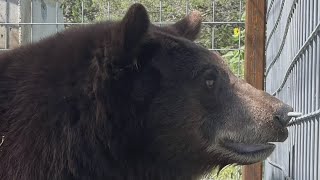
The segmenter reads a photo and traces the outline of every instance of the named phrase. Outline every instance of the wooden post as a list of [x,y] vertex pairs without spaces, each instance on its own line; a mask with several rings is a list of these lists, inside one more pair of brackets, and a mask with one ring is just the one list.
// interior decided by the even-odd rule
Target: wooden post
[[[245,80],[252,85],[258,89],[264,90],[264,79],[265,57],[265,34],[266,12],[266,0],[247,0],[246,5],[246,27],[245,50]],[[243,167],[243,180],[262,180],[262,163],[260,162],[252,165],[248,165]]]

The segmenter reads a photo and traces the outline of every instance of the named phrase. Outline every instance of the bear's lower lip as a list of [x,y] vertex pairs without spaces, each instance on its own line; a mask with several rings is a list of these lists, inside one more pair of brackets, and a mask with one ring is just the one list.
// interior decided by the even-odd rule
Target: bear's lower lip
[[275,147],[275,145],[270,143],[260,144],[251,144],[241,143],[229,142],[225,142],[224,145],[227,149],[234,151],[237,153],[242,154],[250,154],[262,152],[269,151],[273,151],[273,150]]

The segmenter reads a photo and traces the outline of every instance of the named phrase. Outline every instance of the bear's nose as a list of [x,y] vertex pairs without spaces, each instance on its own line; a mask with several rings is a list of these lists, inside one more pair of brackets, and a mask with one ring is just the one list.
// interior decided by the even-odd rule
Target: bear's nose
[[279,121],[282,126],[286,127],[288,124],[291,118],[288,114],[289,112],[293,112],[293,108],[291,106],[287,105],[283,105],[282,107],[278,109],[274,116],[275,120]]

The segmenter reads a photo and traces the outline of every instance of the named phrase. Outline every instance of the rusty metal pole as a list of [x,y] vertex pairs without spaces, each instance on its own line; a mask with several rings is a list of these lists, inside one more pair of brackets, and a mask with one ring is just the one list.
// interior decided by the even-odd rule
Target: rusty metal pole
[[[246,21],[245,56],[245,80],[256,88],[263,90],[264,88],[264,79],[265,57],[265,47],[266,11],[266,0],[247,0],[246,5]],[[248,165],[243,167],[243,180],[262,180],[262,163],[260,162],[252,165]]]

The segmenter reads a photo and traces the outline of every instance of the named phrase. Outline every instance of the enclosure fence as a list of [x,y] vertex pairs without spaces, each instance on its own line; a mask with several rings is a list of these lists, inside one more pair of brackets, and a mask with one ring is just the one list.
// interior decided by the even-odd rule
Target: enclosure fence
[[[42,29],[42,32],[44,27],[49,27],[55,30],[47,34],[50,35],[63,29],[66,26],[88,24],[93,23],[86,20],[84,16],[87,8],[84,2],[93,0],[83,0],[79,9],[80,22],[64,22],[63,13],[61,7],[61,3],[64,0],[0,0],[0,14],[1,38],[3,38],[0,49],[5,50],[10,48],[10,32],[17,28],[26,27],[33,29]],[[237,27],[241,28],[244,27],[244,21],[240,19],[244,9],[244,0],[238,0],[238,18],[231,21],[223,21],[215,19],[215,12],[216,8],[215,5],[217,0],[206,0],[206,5],[210,8],[211,12],[205,12],[211,14],[211,20],[206,19],[203,23],[203,29],[210,28],[211,30],[211,47],[207,48],[218,51],[223,50],[243,50],[241,47],[242,45],[239,38],[239,42],[235,48],[221,48],[215,47],[215,30],[219,30],[219,26],[226,25],[232,27]],[[165,25],[174,23],[174,21],[169,21],[163,18],[163,8],[165,0],[154,0],[152,4],[148,7],[150,14],[156,14],[157,18],[151,18],[156,25]],[[112,3],[116,1],[101,0],[105,10],[104,14],[105,19],[114,19],[113,14],[121,12],[123,16],[129,6],[122,6],[123,9],[114,9]],[[192,0],[180,0],[180,9],[184,9],[184,12],[179,10],[180,15],[179,17],[186,15],[194,8],[192,5]],[[41,36],[41,38],[33,38],[34,33],[41,33],[38,31],[30,30],[29,42],[33,42],[47,36],[46,34]],[[138,0],[125,0],[132,3],[141,2]],[[143,1],[141,1],[142,5]]]
[[266,91],[293,106],[294,110],[302,113],[302,116],[292,120],[289,125],[289,138],[283,143],[279,143],[273,154],[265,161],[265,179],[270,180],[294,179],[295,180],[316,180],[320,179],[320,142],[319,131],[320,109],[320,7],[320,2],[317,0],[267,0],[266,50],[266,60],[265,83]]
[[[193,9],[204,10],[203,15],[204,19],[201,37],[198,42],[209,49],[215,51],[219,51],[222,55],[230,51],[238,52],[240,54],[244,54],[244,41],[241,35],[244,25],[244,19],[241,18],[243,14],[245,5],[245,0],[233,0],[229,2],[222,0],[204,0],[200,1],[192,0],[179,0],[175,1],[165,0],[125,0],[121,1],[115,0],[73,0],[0,0],[0,52],[17,47],[22,44],[34,42],[60,31],[67,27],[85,24],[89,24],[97,20],[113,20],[123,16],[128,7],[135,2],[139,2],[145,5],[148,10],[152,22],[161,26],[173,23],[177,20],[189,13]],[[233,32],[233,28],[239,28],[239,34],[237,41],[226,43],[222,39],[230,39],[219,35],[226,31]],[[243,77],[243,56],[238,55],[237,63],[233,58],[233,64],[238,67],[236,74]],[[221,12],[220,8],[225,8],[224,13],[234,13],[233,18],[226,19]],[[100,6],[94,10],[91,6],[93,1]],[[75,16],[74,19],[68,19],[70,12]],[[69,3],[71,6],[62,6]],[[95,14],[90,16],[93,10]],[[72,6],[76,6],[77,10]]]

